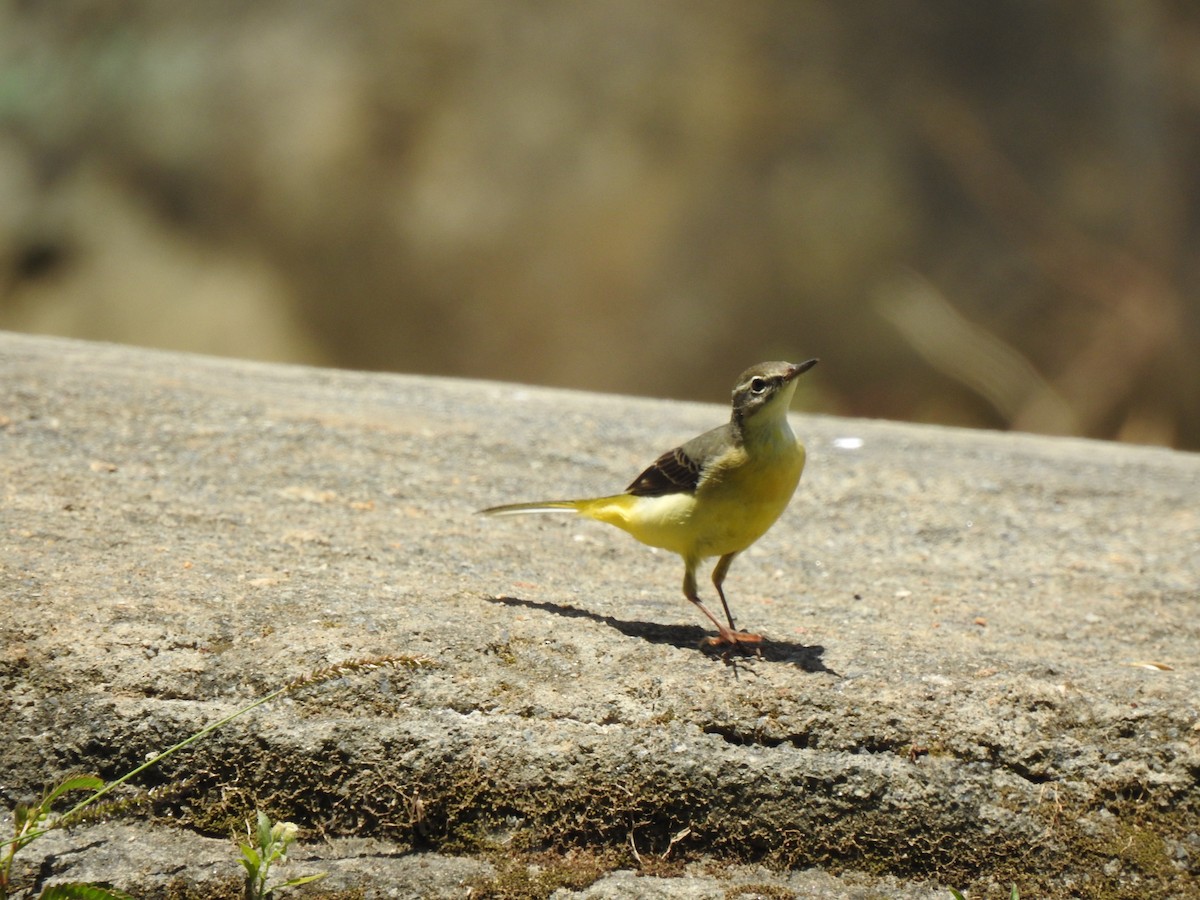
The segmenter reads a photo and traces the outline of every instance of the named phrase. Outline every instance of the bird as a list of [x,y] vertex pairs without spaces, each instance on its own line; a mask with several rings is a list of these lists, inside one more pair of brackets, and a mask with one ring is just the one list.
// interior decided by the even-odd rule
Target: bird
[[[758,645],[762,635],[738,630],[722,587],[734,559],[764,535],[784,511],[799,484],[807,453],[788,422],[788,410],[796,388],[796,378],[817,364],[817,358],[800,363],[766,362],[750,367],[739,376],[733,390],[730,420],[662,454],[619,494],[592,498],[525,502],[494,506],[478,511],[484,516],[570,512],[621,528],[645,544],[677,553],[684,562],[683,594],[717,628],[717,636],[704,639],[708,646]],[[718,558],[710,578],[722,604],[728,624],[723,623],[703,604],[697,589],[697,570],[706,559]]]

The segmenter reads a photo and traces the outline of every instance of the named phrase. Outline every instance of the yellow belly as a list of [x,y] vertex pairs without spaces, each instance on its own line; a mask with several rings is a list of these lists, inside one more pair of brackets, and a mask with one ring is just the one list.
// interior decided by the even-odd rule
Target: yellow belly
[[625,494],[585,501],[578,508],[582,515],[622,528],[641,542],[677,553],[689,559],[699,559],[743,551],[760,538],[782,514],[797,487],[804,465],[804,448],[793,442],[791,446],[756,459],[742,455],[715,475],[702,481],[694,494],[676,494],[648,497]]

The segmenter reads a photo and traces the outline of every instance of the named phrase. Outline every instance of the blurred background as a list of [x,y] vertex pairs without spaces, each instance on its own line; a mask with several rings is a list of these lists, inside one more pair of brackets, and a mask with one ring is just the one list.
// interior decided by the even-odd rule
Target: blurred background
[[1200,449],[1200,10],[1195,0],[738,0],[593,0],[439,0],[435,2],[8,2],[0,3],[0,328],[316,365],[493,378],[723,403],[739,371],[761,359],[821,357],[800,403],[826,412],[1090,436]]

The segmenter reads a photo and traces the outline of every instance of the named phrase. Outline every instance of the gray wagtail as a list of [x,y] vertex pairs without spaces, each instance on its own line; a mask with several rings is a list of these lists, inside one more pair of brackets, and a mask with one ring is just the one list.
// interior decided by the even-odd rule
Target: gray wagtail
[[[805,462],[805,449],[790,428],[787,415],[798,377],[819,362],[815,358],[802,363],[772,362],[759,364],[742,373],[732,393],[731,421],[704,433],[663,454],[620,494],[590,499],[542,501],[496,506],[480,511],[488,515],[571,511],[622,528],[641,542],[680,554],[685,564],[683,593],[718,628],[718,636],[706,640],[712,645],[758,643],[762,636],[737,630],[723,591],[723,583],[734,558],[761,537],[782,514],[798,485]],[[721,623],[702,603],[697,593],[696,570],[702,559],[719,557],[711,578],[725,611],[729,627]]]

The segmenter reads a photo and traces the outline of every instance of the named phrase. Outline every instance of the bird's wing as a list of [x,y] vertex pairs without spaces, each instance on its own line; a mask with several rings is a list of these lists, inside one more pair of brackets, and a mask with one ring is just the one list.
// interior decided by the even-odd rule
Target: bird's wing
[[694,493],[702,479],[706,465],[730,444],[729,424],[705,433],[663,454],[626,488],[626,493],[638,496],[660,496],[677,493]]

